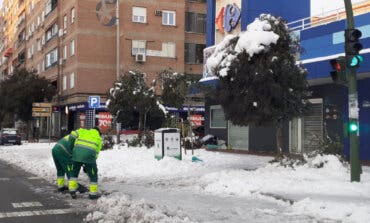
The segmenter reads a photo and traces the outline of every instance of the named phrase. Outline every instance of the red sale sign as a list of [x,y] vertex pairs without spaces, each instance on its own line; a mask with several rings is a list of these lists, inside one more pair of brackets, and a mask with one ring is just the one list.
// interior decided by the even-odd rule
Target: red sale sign
[[202,116],[200,115],[191,115],[190,117],[190,121],[192,126],[201,126],[202,124]]
[[113,118],[111,114],[108,112],[99,112],[98,117],[98,125],[102,132],[104,133],[112,126],[112,122]]

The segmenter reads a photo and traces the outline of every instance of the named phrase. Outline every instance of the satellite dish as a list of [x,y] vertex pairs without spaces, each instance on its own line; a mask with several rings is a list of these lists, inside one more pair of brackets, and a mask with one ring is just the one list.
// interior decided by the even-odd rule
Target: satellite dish
[[112,26],[116,24],[116,20],[115,11],[116,10],[115,6],[118,0],[100,0],[96,6],[96,15],[100,23],[104,25],[105,26]]

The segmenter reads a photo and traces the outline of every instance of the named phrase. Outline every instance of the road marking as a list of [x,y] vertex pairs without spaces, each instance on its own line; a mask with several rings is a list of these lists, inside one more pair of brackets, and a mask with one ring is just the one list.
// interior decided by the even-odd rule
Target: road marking
[[7,178],[0,178],[0,181],[9,181],[11,179]]
[[66,214],[75,212],[75,210],[73,209],[49,209],[51,210],[46,210],[30,211],[14,212],[10,212],[0,213],[0,219],[4,218],[21,217],[37,216],[46,215],[51,215]]
[[31,180],[35,180],[44,179],[41,177],[29,177],[27,179]]
[[42,207],[43,205],[39,202],[23,202],[19,203],[12,203],[13,207],[16,208],[31,207]]

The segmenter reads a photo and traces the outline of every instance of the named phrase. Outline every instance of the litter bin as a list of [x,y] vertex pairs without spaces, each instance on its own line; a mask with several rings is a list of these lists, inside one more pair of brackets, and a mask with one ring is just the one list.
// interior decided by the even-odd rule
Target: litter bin
[[154,131],[154,140],[155,144],[154,153],[155,158],[158,160],[162,159],[165,156],[174,157],[180,160],[182,159],[181,147],[180,142],[180,130],[175,128],[161,128]]

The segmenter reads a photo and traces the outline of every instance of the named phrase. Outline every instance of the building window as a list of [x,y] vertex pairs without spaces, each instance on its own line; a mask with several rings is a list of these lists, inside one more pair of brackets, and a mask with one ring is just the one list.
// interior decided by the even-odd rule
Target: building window
[[67,26],[67,15],[64,15],[63,20],[63,28],[66,32]]
[[65,90],[67,89],[67,76],[65,75],[63,75],[63,80],[62,89]]
[[76,74],[72,73],[70,75],[70,87],[71,89],[74,88],[75,84],[75,75]]
[[57,0],[46,0],[45,11],[45,16],[47,16],[56,8],[57,4]]
[[58,55],[57,48],[54,49],[48,53],[47,53],[45,57],[46,65],[45,63],[45,68],[48,68],[57,64],[58,59]]
[[219,105],[215,105],[217,106],[210,106],[210,128],[226,128],[227,123],[225,119],[224,113],[222,107]]
[[147,9],[142,7],[133,7],[132,10],[133,15],[132,16],[132,22],[145,23],[146,23],[146,19]]
[[176,12],[174,11],[162,11],[162,24],[164,25],[168,25],[175,26],[176,24]]
[[170,42],[166,43],[162,43],[162,56],[165,57],[175,58],[176,56],[176,44],[173,42]]
[[19,33],[18,38],[18,42],[23,42],[25,39],[26,33],[24,29]]
[[64,45],[63,50],[63,59],[66,59],[67,57],[67,45]]
[[145,54],[146,52],[146,41],[144,40],[132,40],[132,55],[135,55],[139,53]]
[[38,52],[39,51],[41,51],[41,43],[40,39],[37,39],[36,42]]
[[46,42],[50,41],[52,38],[58,34],[58,27],[57,23],[55,23],[46,31],[45,36],[46,38]]
[[75,53],[75,42],[73,39],[70,44],[70,53],[72,57]]
[[206,33],[206,14],[195,13],[191,12],[186,12],[185,28],[186,32],[205,33]]
[[75,8],[72,8],[71,11],[71,23],[74,23],[75,19]]
[[199,44],[189,43],[185,43],[185,63],[194,64],[202,64],[203,62],[203,51],[206,46],[205,44]]

